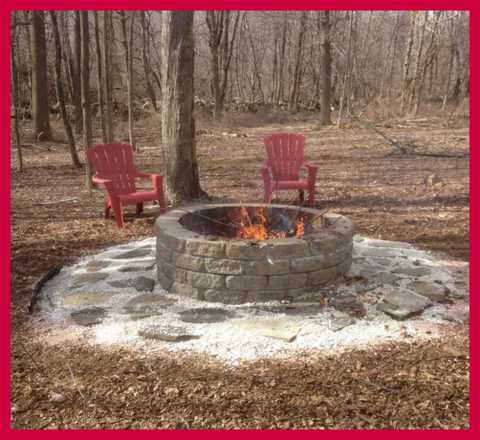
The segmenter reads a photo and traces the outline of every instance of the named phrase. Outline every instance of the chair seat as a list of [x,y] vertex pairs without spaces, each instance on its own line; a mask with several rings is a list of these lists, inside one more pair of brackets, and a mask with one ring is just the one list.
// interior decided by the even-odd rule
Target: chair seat
[[273,184],[273,188],[282,189],[308,189],[308,182],[305,180],[282,180],[278,181],[274,181]]
[[137,191],[137,192],[119,195],[119,199],[123,202],[128,203],[136,203],[148,201],[158,200],[158,193],[155,191]]

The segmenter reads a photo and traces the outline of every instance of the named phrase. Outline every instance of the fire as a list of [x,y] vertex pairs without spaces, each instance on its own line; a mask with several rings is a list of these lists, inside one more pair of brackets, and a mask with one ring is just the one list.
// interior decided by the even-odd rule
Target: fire
[[230,220],[238,225],[236,233],[237,238],[244,239],[263,240],[279,238],[285,238],[294,235],[298,238],[303,237],[305,230],[305,223],[303,218],[298,218],[295,222],[294,227],[294,234],[292,234],[293,231],[275,230],[269,230],[269,226],[267,223],[267,217],[263,208],[257,208],[251,216],[245,207],[243,207],[238,210],[231,210],[233,211],[229,216]]

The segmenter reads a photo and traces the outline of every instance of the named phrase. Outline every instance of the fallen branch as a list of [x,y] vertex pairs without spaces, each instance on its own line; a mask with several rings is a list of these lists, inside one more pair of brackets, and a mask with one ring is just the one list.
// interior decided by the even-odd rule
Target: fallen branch
[[448,158],[465,158],[469,157],[469,153],[458,154],[436,153],[419,152],[415,150],[420,147],[411,140],[403,143],[388,136],[368,121],[360,119],[351,109],[350,111],[350,116],[361,125],[379,135],[391,145],[394,149],[390,152],[386,154],[386,157],[392,156],[393,154],[397,153],[405,155],[411,155],[427,157]]
[[49,205],[56,204],[73,201],[78,201],[78,198],[76,197],[68,197],[70,198],[66,198],[54,201],[42,202],[38,203],[38,205]]
[[31,314],[33,313],[36,303],[37,303],[39,294],[44,284],[59,273],[63,265],[59,265],[54,267],[47,272],[37,280],[34,286],[32,294],[32,298],[28,309],[28,313]]
[[21,147],[24,148],[34,148],[50,152],[53,151],[55,151],[55,148],[51,147],[41,146],[34,144],[22,144]]

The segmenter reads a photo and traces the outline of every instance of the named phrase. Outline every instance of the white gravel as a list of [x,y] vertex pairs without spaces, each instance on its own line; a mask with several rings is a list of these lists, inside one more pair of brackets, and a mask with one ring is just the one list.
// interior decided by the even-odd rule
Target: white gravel
[[[50,343],[66,343],[82,341],[87,344],[105,347],[116,346],[138,350],[148,354],[166,350],[206,353],[230,364],[265,357],[284,357],[297,356],[302,352],[321,351],[327,353],[338,353],[349,349],[371,347],[389,341],[403,341],[439,337],[452,323],[446,318],[451,307],[468,313],[468,292],[465,283],[469,263],[442,260],[427,252],[421,251],[408,245],[384,242],[355,236],[351,276],[369,274],[369,284],[361,282],[339,286],[338,291],[359,295],[366,302],[367,315],[339,331],[330,330],[331,321],[346,315],[329,307],[311,316],[291,315],[258,310],[253,303],[234,306],[199,301],[168,294],[156,283],[153,293],[176,299],[176,303],[163,310],[161,314],[135,320],[123,311],[123,306],[132,298],[140,294],[132,288],[113,288],[107,283],[115,280],[130,279],[142,275],[156,280],[156,266],[150,271],[121,273],[116,269],[126,265],[140,265],[151,262],[154,255],[155,238],[148,239],[110,248],[92,257],[83,258],[75,265],[63,268],[58,275],[44,285],[38,305],[41,310],[32,317],[32,325],[37,326],[39,337]],[[439,281],[452,291],[453,304],[435,304],[418,317],[404,321],[397,321],[377,310],[374,303],[397,286],[380,282],[376,277],[381,272],[389,272],[401,266],[406,267],[429,267],[432,274],[418,278],[430,282]],[[107,309],[108,315],[101,324],[90,327],[82,327],[74,323],[70,315],[72,311],[84,308],[89,305],[67,307],[62,304],[66,296],[81,292],[113,293],[112,297],[105,303],[94,305]],[[239,320],[255,320],[276,319],[299,326],[300,330],[292,343],[261,335],[255,330],[247,330],[239,325]],[[188,341],[173,342],[145,339],[138,334],[140,328],[154,324],[170,325],[184,328],[189,333],[200,337]],[[184,310],[200,307],[222,308],[235,312],[235,316],[223,322],[204,324],[196,324],[180,321],[178,313]],[[97,271],[109,274],[107,279],[75,289],[71,289],[72,279],[76,276],[86,273],[86,264],[95,259],[109,261],[110,265]],[[152,256],[129,259],[114,259],[117,254],[148,245],[152,247]],[[406,275],[398,284],[404,288],[413,279]],[[366,256],[372,252],[384,252],[387,257]]]

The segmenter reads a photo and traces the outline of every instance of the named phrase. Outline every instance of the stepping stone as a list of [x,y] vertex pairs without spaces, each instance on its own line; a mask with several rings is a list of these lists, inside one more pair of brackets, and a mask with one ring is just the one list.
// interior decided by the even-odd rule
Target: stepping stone
[[329,301],[329,305],[339,311],[344,312],[351,316],[362,317],[366,315],[366,310],[364,304],[357,299],[354,295],[347,294],[343,295],[339,295],[332,297]]
[[438,302],[446,302],[450,291],[448,288],[441,284],[428,282],[424,281],[416,281],[407,285],[407,288],[419,294],[428,298],[433,301]]
[[235,314],[226,310],[218,308],[197,308],[183,311],[179,313],[181,321],[192,323],[211,323],[222,322],[229,318],[233,317]]
[[101,269],[108,267],[110,264],[110,262],[105,260],[93,260],[86,264],[86,268],[87,272],[95,272]]
[[372,281],[377,282],[384,284],[392,284],[400,279],[401,278],[397,275],[389,272],[379,272],[372,280]]
[[130,300],[125,304],[124,309],[127,313],[132,314],[144,314],[157,314],[161,310],[166,308],[170,306],[176,302],[175,300],[165,298],[163,295],[146,293],[146,294],[138,295]]
[[153,252],[153,248],[150,246],[146,246],[148,247],[143,247],[126,252],[117,255],[111,258],[116,259],[131,259],[149,256],[152,256]]
[[141,265],[129,265],[123,266],[118,269],[118,271],[124,273],[129,272],[133,272],[148,271],[152,270],[156,263],[156,261],[154,260],[150,260],[145,262]]
[[387,249],[381,248],[372,247],[370,248],[362,249],[361,256],[371,257],[388,258],[390,258],[395,257],[400,255],[400,251],[398,250]]
[[423,267],[401,267],[393,270],[392,273],[396,273],[400,274],[405,275],[416,277],[431,275],[431,271],[429,268]]
[[248,307],[245,309],[254,309],[274,313],[283,313],[287,315],[293,316],[300,315],[315,315],[319,313],[321,309],[319,302],[298,302],[300,303],[295,303],[275,305],[258,305],[252,307]]
[[94,272],[92,273],[86,273],[79,275],[75,276],[72,283],[72,287],[75,288],[80,287],[86,284],[93,284],[105,279],[110,275],[108,273]]
[[155,282],[153,279],[141,276],[134,279],[116,280],[107,283],[111,286],[115,288],[134,288],[138,291],[147,291],[151,292],[154,288]]
[[245,330],[264,336],[288,342],[292,342],[296,337],[302,326],[293,323],[287,319],[246,319],[242,320],[236,320],[232,324],[240,329]]
[[421,295],[406,289],[399,288],[392,293],[385,295],[384,302],[377,305],[377,309],[387,314],[395,319],[403,320],[422,313],[426,308],[432,305],[431,300]]
[[84,306],[100,304],[107,302],[113,295],[112,293],[94,292],[90,292],[86,293],[79,293],[71,295],[65,297],[63,301],[63,305],[68,307],[75,306]]
[[330,320],[328,325],[329,329],[335,332],[339,331],[348,326],[352,325],[356,322],[355,319],[345,314],[346,315],[338,316],[333,316]]
[[155,282],[153,279],[142,276],[139,276],[139,277],[135,279],[134,284],[135,289],[140,292],[141,291],[146,291],[151,292],[154,288]]
[[402,249],[411,249],[412,245],[408,243],[395,241],[381,240],[369,240],[368,245],[371,246],[381,248]]
[[79,311],[72,312],[71,315],[72,318],[75,323],[82,326],[90,326],[100,324],[104,319],[108,315],[105,309],[98,307],[92,307],[90,308],[86,308]]
[[181,327],[166,325],[151,325],[139,330],[139,335],[147,339],[151,339],[164,341],[171,342],[179,342],[186,341],[199,338],[199,335],[194,335],[188,332],[185,328]]

